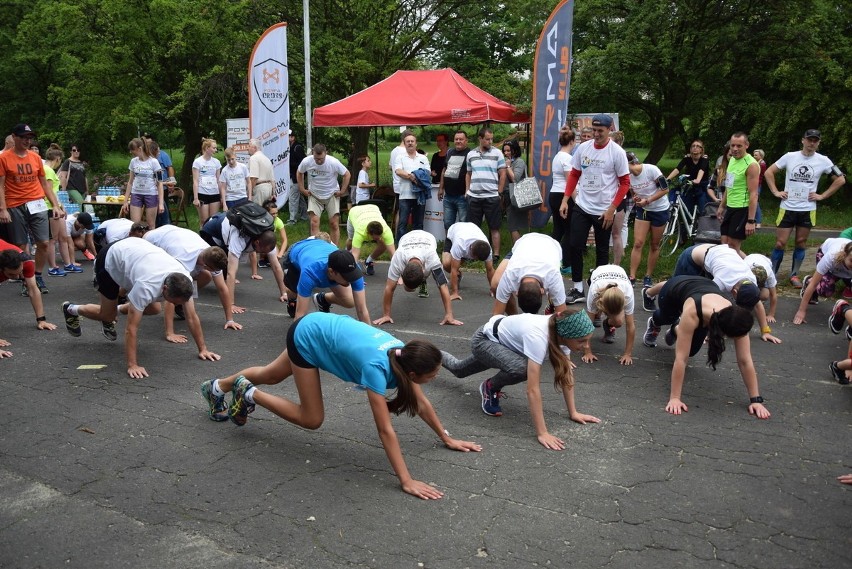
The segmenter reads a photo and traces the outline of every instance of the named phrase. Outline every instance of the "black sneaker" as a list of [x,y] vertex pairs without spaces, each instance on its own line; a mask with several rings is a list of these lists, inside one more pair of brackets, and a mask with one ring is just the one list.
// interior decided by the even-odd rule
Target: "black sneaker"
[[185,312],[184,310],[184,306],[182,305],[175,305],[175,319],[178,320],[182,321],[186,320]]
[[642,287],[642,293],[643,307],[645,311],[650,312],[654,312],[656,309],[656,302],[655,297],[652,297],[647,294],[648,287]]
[[77,337],[81,336],[81,328],[79,316],[72,315],[68,312],[68,308],[71,303],[67,301],[62,304],[62,310],[65,321],[67,331],[73,336]]
[[111,341],[115,341],[117,338],[116,324],[114,320],[111,322],[102,322],[102,332],[105,338]]
[[828,319],[829,327],[833,334],[839,334],[841,331],[845,322],[845,312],[849,304],[846,300],[840,299],[835,303],[831,314]]
[[579,291],[574,287],[566,296],[566,304],[573,304],[581,301],[585,299],[585,297],[583,293]]
[[602,338],[602,342],[608,344],[614,343],[616,328],[610,325],[607,319],[602,320],[602,325],[604,334]]
[[29,293],[27,289],[26,283],[22,282],[21,295],[23,297],[29,297]]
[[839,369],[837,360],[830,363],[830,369],[834,376],[837,381],[842,385],[847,385],[851,382],[847,378],[844,370]]
[[325,293],[315,293],[312,297],[313,303],[318,310],[325,313],[329,313],[331,306],[328,302],[325,296]]
[[371,276],[375,274],[374,262],[370,261],[365,263],[366,271],[367,276]]
[[294,318],[296,313],[297,302],[294,300],[288,300],[287,305],[287,309],[288,315],[292,318]]
[[[812,275],[807,275],[802,281],[802,287],[800,291],[800,298],[804,298],[805,292],[811,279],[812,279]],[[808,305],[816,305],[819,303],[817,290],[815,288],[813,293],[808,301]]]
[[643,342],[645,346],[653,348],[657,346],[657,338],[660,331],[661,327],[654,324],[653,316],[648,318],[647,323],[647,327],[643,338]]
[[45,283],[42,276],[40,275],[36,275],[38,276],[35,276],[36,283],[42,295],[43,294],[48,294],[49,290]]

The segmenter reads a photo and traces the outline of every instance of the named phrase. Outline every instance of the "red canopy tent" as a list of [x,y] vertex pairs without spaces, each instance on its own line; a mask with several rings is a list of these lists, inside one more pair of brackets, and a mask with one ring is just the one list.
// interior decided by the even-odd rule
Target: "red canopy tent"
[[451,69],[433,70],[400,70],[376,84],[336,102],[314,109],[314,127],[354,127],[393,126],[497,122],[502,123],[529,122],[528,115],[517,112],[515,107],[491,95],[468,81]]

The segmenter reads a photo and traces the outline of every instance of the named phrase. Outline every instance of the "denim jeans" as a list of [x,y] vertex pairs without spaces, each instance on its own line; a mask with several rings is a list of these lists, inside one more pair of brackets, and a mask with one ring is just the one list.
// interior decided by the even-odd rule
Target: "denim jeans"
[[418,200],[416,198],[412,199],[401,199],[398,201],[399,213],[398,224],[396,230],[396,237],[395,241],[397,245],[401,239],[407,232],[408,218],[410,214],[412,218],[412,230],[422,230],[424,225],[425,205],[418,204]]
[[443,202],[443,210],[444,214],[443,219],[445,229],[448,230],[450,226],[457,222],[467,222],[467,200],[463,196],[454,196],[444,195]]

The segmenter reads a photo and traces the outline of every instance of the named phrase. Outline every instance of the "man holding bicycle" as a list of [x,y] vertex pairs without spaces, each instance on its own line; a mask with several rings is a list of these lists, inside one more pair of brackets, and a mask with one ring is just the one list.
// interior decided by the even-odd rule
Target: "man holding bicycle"
[[735,132],[730,139],[730,159],[724,182],[726,190],[721,202],[717,215],[721,222],[721,242],[733,248],[741,258],[746,258],[740,246],[744,240],[755,232],[756,224],[756,214],[758,195],[757,191],[760,172],[759,164],[748,152],[749,143],[748,136],[743,132]]

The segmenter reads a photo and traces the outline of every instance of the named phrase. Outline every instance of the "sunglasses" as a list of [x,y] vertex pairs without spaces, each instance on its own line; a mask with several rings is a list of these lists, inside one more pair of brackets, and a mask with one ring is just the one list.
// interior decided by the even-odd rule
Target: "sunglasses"
[[78,152],[80,151],[76,148],[72,148],[71,151],[72,152]]

